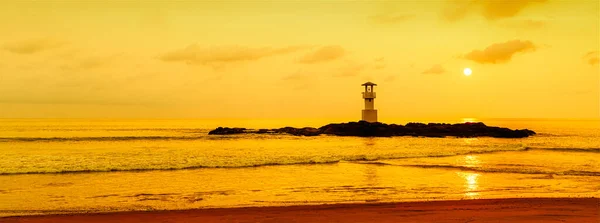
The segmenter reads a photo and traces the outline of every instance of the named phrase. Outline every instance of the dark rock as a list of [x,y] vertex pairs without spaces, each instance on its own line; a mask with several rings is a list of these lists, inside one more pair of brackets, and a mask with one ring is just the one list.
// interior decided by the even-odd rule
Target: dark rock
[[342,136],[361,136],[365,137],[372,136],[378,136],[385,137],[394,136],[394,127],[390,128],[389,125],[384,124],[379,122],[371,123],[364,121],[357,122],[353,122],[336,124],[330,124],[319,128],[324,134]]
[[321,131],[318,129],[310,127],[300,128],[286,127],[275,130],[278,132],[285,133],[287,133],[292,135],[301,136],[316,136],[321,134]]
[[260,134],[271,133],[275,133],[274,131],[267,129],[260,129],[255,133]]
[[261,134],[274,133],[280,133],[289,134],[297,136],[317,136],[323,134],[341,136],[380,137],[402,136],[429,137],[444,137],[448,136],[459,137],[485,137],[508,138],[522,138],[537,134],[535,132],[527,129],[519,130],[513,130],[506,128],[488,126],[481,122],[473,123],[448,124],[442,123],[431,123],[427,124],[419,123],[409,123],[404,126],[395,124],[386,124],[378,122],[372,123],[362,121],[357,122],[341,123],[330,124],[317,128],[308,127],[302,128],[287,127],[276,129],[268,129],[250,130],[243,128],[224,128],[220,127],[208,133],[212,135],[242,134],[249,133]]
[[219,128],[213,130],[208,133],[210,135],[221,135],[236,134],[245,133],[246,128],[230,128],[224,127],[226,128],[221,127],[217,127]]

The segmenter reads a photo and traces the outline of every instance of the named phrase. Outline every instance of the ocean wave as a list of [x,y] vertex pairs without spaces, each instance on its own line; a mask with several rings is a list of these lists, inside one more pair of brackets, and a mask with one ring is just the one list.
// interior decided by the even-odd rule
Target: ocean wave
[[99,169],[67,170],[26,171],[22,172],[8,172],[0,173],[0,175],[14,175],[37,174],[74,174],[95,173],[118,172],[136,172],[159,171],[194,170],[195,169],[229,169],[252,168],[275,166],[306,165],[328,165],[337,164],[341,162],[346,162],[358,164],[408,167],[428,169],[446,169],[473,172],[486,173],[503,173],[526,174],[545,175],[550,176],[554,175],[563,176],[600,176],[600,172],[596,171],[571,170],[559,171],[542,170],[536,169],[526,168],[526,165],[520,166],[516,164],[514,168],[496,167],[477,167],[452,165],[424,164],[395,164],[383,161],[388,159],[379,160],[377,159],[371,159],[364,157],[358,157],[353,159],[314,161],[283,163],[268,163],[234,166],[204,165],[177,167],[157,167],[135,168],[121,168]]
[[73,128],[66,127],[62,127],[35,127],[11,128],[7,129],[10,131],[24,132],[25,131],[40,131],[63,132],[96,132],[100,131],[105,132],[133,132],[148,131],[181,132],[198,132],[207,133],[212,129],[206,128],[91,128],[71,127]]
[[204,133],[193,132],[193,134],[189,133],[185,136],[162,136],[158,135],[152,136],[105,136],[83,137],[0,137],[0,143],[3,142],[64,142],[107,141],[160,141],[177,140],[184,141],[207,140],[236,139],[242,138],[253,139],[278,139],[285,136],[256,135],[249,135],[245,136],[235,135],[208,135]]
[[557,148],[549,147],[525,147],[525,151],[534,150],[554,151],[567,152],[579,152],[596,153],[600,153],[600,148],[563,148],[555,147]]
[[[64,167],[40,168],[0,170],[0,175],[43,174],[70,174],[104,172],[132,172],[155,171],[173,171],[178,170],[201,169],[254,168],[272,166],[305,165],[317,165],[334,164],[342,162],[347,162],[361,164],[396,165],[387,163],[386,160],[394,160],[418,158],[437,158],[470,155],[490,154],[506,152],[525,152],[533,150],[541,150],[571,152],[584,152],[599,153],[600,149],[596,148],[550,148],[528,147],[514,147],[516,148],[475,150],[429,154],[389,154],[371,155],[367,154],[355,155],[347,155],[319,157],[309,156],[292,157],[278,159],[277,157],[269,160],[247,163],[248,162],[230,163],[214,163],[201,161],[187,164],[179,163],[161,164],[150,166],[143,164],[136,165],[118,166],[101,165],[93,167],[82,166],[75,169],[65,169]],[[539,170],[524,170],[523,165],[515,165],[514,168],[505,168],[487,169],[471,167],[442,165],[414,165],[410,167],[429,168],[436,168],[457,169],[465,171],[490,172],[524,173],[531,174],[552,174],[575,175],[600,176],[598,172],[573,171],[555,172],[551,172]],[[153,139],[157,138],[168,140],[171,138],[188,140],[194,140],[190,137],[146,137],[116,137],[122,140],[142,140],[148,138]],[[106,140],[114,140],[115,137],[97,137]]]
[[104,137],[8,137],[0,138],[0,142],[59,142],[74,141],[78,142],[83,141],[124,141],[147,140],[200,140],[209,139],[205,136],[106,136]]
[[453,165],[414,165],[410,164],[406,165],[400,165],[381,162],[372,163],[372,164],[381,165],[387,165],[409,167],[421,168],[430,169],[451,169],[463,171],[477,172],[488,173],[505,173],[528,174],[558,175],[575,176],[600,176],[600,172],[592,171],[566,170],[568,171],[556,171],[540,170],[528,169],[520,167],[510,168],[500,168],[478,167],[457,166]]
[[188,170],[195,169],[202,169],[206,168],[221,169],[231,169],[246,168],[265,167],[270,166],[293,165],[301,165],[324,164],[334,164],[340,162],[340,160],[336,160],[332,161],[324,161],[320,162],[316,161],[312,161],[295,163],[271,163],[255,164],[235,166],[207,165],[186,166],[182,167],[154,167],[132,168],[118,168],[96,169],[65,170],[49,170],[35,171],[13,172],[0,172],[0,175],[11,175],[34,174],[66,174],[89,173],[114,172],[135,172],[158,171]]
[[514,149],[496,150],[470,151],[442,154],[427,154],[423,155],[417,154],[391,154],[375,156],[363,155],[340,156],[328,157],[299,157],[293,160],[285,159],[278,161],[268,161],[263,163],[259,163],[223,165],[201,165],[179,166],[175,167],[171,166],[139,167],[111,167],[88,169],[67,169],[29,170],[5,172],[0,172],[0,175],[42,174],[69,174],[84,173],[107,172],[132,172],[155,171],[166,171],[183,170],[196,169],[215,168],[223,169],[252,168],[272,166],[303,165],[312,165],[335,164],[341,162],[357,162],[355,163],[385,160],[419,158],[429,158],[448,157],[475,154],[485,154],[510,151],[519,151],[523,148],[516,148]]

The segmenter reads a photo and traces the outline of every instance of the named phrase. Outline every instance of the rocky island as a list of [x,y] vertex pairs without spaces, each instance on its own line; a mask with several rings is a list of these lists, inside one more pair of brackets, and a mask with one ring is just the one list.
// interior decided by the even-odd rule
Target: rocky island
[[405,125],[391,124],[376,122],[359,121],[355,122],[330,124],[317,128],[309,127],[301,128],[287,127],[275,129],[255,129],[237,128],[219,127],[209,132],[209,135],[253,134],[289,134],[299,136],[316,136],[324,134],[326,135],[345,136],[372,137],[410,136],[419,137],[484,137],[507,138],[522,138],[531,136],[537,134],[533,131],[527,129],[515,130],[499,127],[488,126],[480,122],[471,122],[455,124],[437,123],[431,123],[427,124],[421,123],[409,123]]

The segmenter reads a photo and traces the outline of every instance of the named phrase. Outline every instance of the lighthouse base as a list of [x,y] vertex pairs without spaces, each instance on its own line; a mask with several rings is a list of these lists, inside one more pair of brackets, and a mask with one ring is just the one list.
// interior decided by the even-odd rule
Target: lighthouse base
[[370,109],[366,110],[362,110],[362,119],[363,121],[372,122],[377,122],[377,110],[373,109]]

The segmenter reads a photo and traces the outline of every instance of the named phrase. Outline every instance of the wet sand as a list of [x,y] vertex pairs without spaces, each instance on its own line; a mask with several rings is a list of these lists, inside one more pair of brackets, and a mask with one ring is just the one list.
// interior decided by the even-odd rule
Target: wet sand
[[515,223],[534,222],[573,222],[582,223],[589,222],[596,223],[600,222],[600,198],[516,198],[514,199],[494,199],[420,202],[357,204],[344,204],[301,206],[264,207],[201,209],[194,210],[131,212],[88,214],[62,215],[33,216],[0,218],[0,222],[16,222],[39,223],[62,222],[70,223],[81,222],[95,223],[106,222],[141,223],[164,222],[201,222],[205,223],[214,222],[330,222],[426,222],[511,222]]

